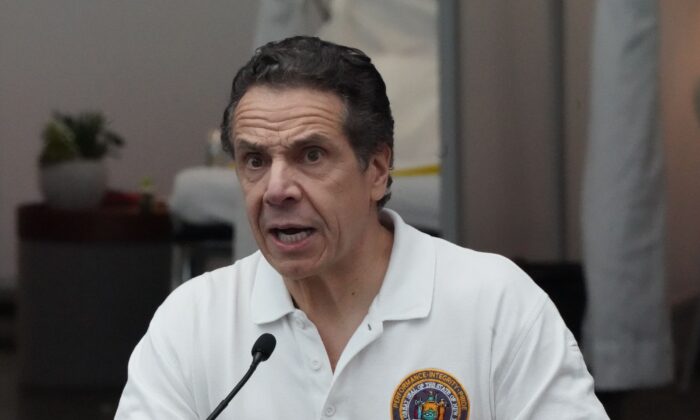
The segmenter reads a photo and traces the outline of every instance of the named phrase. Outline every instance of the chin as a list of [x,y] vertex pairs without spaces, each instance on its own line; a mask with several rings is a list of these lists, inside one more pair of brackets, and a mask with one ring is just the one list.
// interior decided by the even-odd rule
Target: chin
[[301,280],[313,276],[317,271],[307,263],[299,261],[280,261],[268,260],[270,263],[281,276],[287,280]]

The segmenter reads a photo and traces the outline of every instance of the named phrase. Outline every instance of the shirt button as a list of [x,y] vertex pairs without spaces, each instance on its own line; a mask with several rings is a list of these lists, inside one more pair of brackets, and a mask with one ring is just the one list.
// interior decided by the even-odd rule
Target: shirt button
[[329,405],[325,407],[324,413],[326,417],[330,417],[334,415],[336,411],[336,409],[334,405]]
[[310,362],[312,370],[319,370],[321,366],[321,362],[319,360],[315,359],[314,359]]

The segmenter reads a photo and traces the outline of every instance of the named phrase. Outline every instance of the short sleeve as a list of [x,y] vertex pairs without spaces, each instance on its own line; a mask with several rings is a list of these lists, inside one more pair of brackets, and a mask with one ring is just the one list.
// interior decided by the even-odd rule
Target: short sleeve
[[494,375],[494,392],[496,419],[518,420],[533,419],[542,420],[579,419],[584,420],[609,419],[594,393],[593,380],[587,369],[581,353],[574,337],[565,325],[552,301],[545,296],[541,305],[512,344],[499,349],[496,358],[501,363]]
[[[148,331],[135,348],[130,358],[128,366],[128,379],[120,400],[115,419],[120,420],[173,419],[171,420],[197,419],[191,390],[186,379],[184,362],[181,354],[176,353],[176,348],[182,349],[183,345],[177,345],[173,342],[187,329],[187,325],[179,325],[177,329],[171,327],[178,319],[168,319],[162,306],[153,318]],[[180,332],[175,337],[171,332],[176,330]]]

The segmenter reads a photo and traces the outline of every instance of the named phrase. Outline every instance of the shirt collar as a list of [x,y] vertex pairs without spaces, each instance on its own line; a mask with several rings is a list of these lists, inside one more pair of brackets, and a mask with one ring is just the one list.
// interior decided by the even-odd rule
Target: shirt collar
[[[379,213],[383,224],[393,225],[394,239],[389,265],[380,290],[370,307],[369,316],[379,321],[392,320],[403,320],[426,317],[431,309],[435,279],[435,250],[433,240],[427,235],[406,224],[396,212],[385,209]],[[260,253],[260,261],[257,268],[251,298],[251,315],[253,323],[260,324],[276,321],[295,310],[292,300],[281,276]]]
[[434,242],[431,237],[406,224],[398,214],[392,210],[384,209],[380,215],[384,224],[393,224],[394,232],[394,241],[389,265],[381,289],[371,305],[369,314],[372,318],[383,321],[388,320],[405,320],[425,317],[429,314],[432,304],[435,279],[435,264],[436,260]]
[[291,297],[280,274],[274,269],[264,257],[259,250],[260,260],[256,272],[251,297],[251,313],[252,321],[257,324],[262,324],[272,322],[295,310]]

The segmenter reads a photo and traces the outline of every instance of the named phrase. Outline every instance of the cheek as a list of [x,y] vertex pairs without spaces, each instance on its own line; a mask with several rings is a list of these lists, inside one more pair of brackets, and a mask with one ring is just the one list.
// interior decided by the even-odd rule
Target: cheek
[[247,215],[251,220],[255,220],[257,213],[258,215],[258,210],[260,206],[257,200],[252,199],[250,196],[246,196],[245,202]]
[[246,209],[247,213],[249,219],[254,220],[257,218],[262,202],[262,194],[258,185],[248,182],[244,180],[240,182],[241,189],[242,191]]

